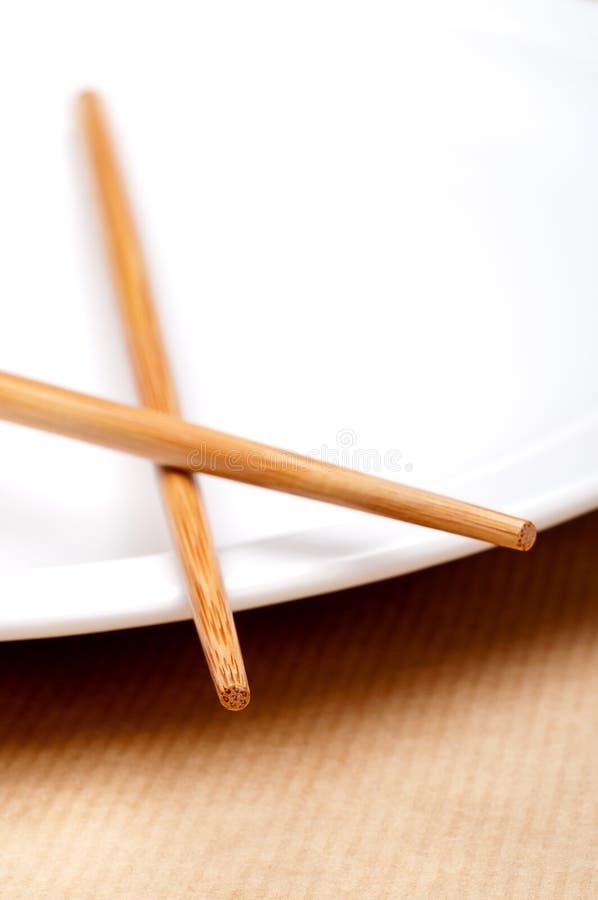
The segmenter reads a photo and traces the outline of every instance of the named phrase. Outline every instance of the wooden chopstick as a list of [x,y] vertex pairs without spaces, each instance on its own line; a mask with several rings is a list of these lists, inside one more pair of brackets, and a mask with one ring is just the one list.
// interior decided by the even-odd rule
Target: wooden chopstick
[[[177,414],[178,406],[174,384],[161,338],[141,248],[99,98],[92,92],[86,92],[79,97],[80,120],[88,148],[96,183],[100,210],[130,356],[140,398],[147,408]],[[169,522],[173,542],[182,568],[197,630],[220,701],[229,710],[240,710],[249,703],[250,693],[242,656],[231,611],[228,605],[216,555],[198,488],[191,474],[161,466],[158,473],[163,502]]]
[[536,529],[528,520],[327,463],[197,425],[190,424],[170,414],[116,403],[0,372],[0,418],[149,458],[162,465],[201,472],[349,507],[462,535],[518,550],[529,550],[535,541]]

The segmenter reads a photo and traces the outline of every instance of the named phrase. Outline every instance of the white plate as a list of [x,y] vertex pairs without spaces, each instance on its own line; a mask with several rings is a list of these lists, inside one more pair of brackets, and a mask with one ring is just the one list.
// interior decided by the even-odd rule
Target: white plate
[[[598,235],[598,67],[592,35],[598,30],[597,7],[553,4],[563,27],[530,29],[515,17],[484,21],[472,10],[446,25],[438,12],[424,21],[408,18],[393,5],[303,4],[97,4],[14,4],[0,36],[2,139],[0,178],[1,295],[0,362],[1,368],[128,402],[134,397],[72,109],[73,94],[89,84],[103,88],[126,165],[151,264],[163,325],[188,419],[342,462],[536,519],[543,528],[598,505],[597,325]],[[174,620],[188,616],[149,463],[1,423],[0,520],[0,636],[7,639],[72,633]],[[229,592],[236,609],[295,598],[406,572],[483,549],[473,541],[214,479],[202,479]]]

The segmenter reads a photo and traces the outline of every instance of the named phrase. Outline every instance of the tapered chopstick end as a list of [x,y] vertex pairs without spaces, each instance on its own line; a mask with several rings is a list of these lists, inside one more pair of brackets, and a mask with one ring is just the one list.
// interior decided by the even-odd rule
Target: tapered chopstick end
[[219,698],[222,705],[230,711],[240,711],[247,707],[250,701],[250,690],[248,685],[236,684],[232,684],[223,689],[219,693]]
[[518,541],[519,547],[522,551],[527,551],[531,549],[536,541],[537,533],[535,525],[529,521],[525,521],[521,528]]

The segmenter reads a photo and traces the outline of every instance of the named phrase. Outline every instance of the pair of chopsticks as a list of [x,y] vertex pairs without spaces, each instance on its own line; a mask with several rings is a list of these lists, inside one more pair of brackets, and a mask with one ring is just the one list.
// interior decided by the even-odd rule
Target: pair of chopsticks
[[174,544],[183,572],[197,630],[220,701],[227,709],[240,710],[249,702],[250,692],[233,618],[228,604],[200,494],[191,473],[201,472],[329,502],[454,533],[519,550],[529,550],[535,541],[535,527],[527,520],[341,467],[192,424],[180,419],[174,385],[164,350],[141,249],[98,97],[89,91],[79,98],[80,119],[90,154],[108,250],[138,392],[144,408],[130,407],[0,372],[0,418],[146,457],[157,463],[160,488]]

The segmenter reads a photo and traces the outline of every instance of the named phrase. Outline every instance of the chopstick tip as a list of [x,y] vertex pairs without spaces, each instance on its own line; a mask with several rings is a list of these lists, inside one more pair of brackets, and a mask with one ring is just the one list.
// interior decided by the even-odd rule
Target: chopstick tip
[[530,521],[525,521],[521,528],[519,536],[519,546],[522,551],[527,551],[531,549],[536,541],[537,533],[535,525]]
[[231,684],[219,693],[219,698],[222,705],[230,711],[240,711],[247,707],[250,701],[250,690],[248,685],[236,684]]
[[91,88],[85,88],[77,93],[75,100],[75,105],[82,115],[91,110],[97,110],[100,104],[100,97],[97,91]]

